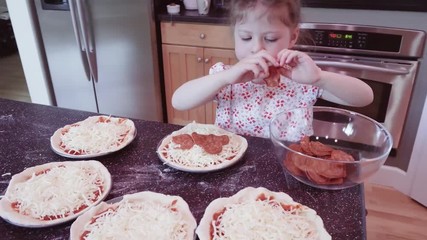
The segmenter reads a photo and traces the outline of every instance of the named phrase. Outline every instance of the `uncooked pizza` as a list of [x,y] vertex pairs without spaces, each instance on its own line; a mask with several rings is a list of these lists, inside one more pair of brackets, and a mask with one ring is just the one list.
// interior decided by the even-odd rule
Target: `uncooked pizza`
[[45,227],[54,225],[68,221],[75,218],[84,212],[89,208],[103,200],[107,195],[111,188],[111,175],[101,162],[90,160],[92,161],[60,162],[55,162],[31,167],[13,176],[9,184],[4,197],[0,201],[0,216],[7,221],[18,226],[31,227]]
[[197,225],[196,221],[191,212],[187,203],[181,197],[168,195],[147,191],[123,196],[119,202],[109,204],[105,202],[101,203],[76,219],[72,225],[70,231],[70,240],[77,240],[106,239],[125,239],[129,240],[136,239],[156,239],[179,240],[194,240],[194,231]]
[[56,131],[51,138],[51,148],[57,153],[63,156],[73,158],[89,158],[103,155],[120,150],[130,143],[135,138],[136,132],[135,126],[132,120],[125,118],[119,118],[108,116],[92,116],[82,121],[64,126]]
[[240,240],[277,239],[297,240],[301,239],[310,240],[330,240],[331,237],[324,227],[322,220],[313,209],[296,202],[288,195],[282,192],[273,192],[261,187],[259,188],[248,187],[228,198],[218,198],[211,202],[206,209],[204,214],[196,231],[197,235],[200,240],[223,240],[227,239]]
[[179,130],[172,133],[163,139],[159,145],[157,151],[159,158],[166,164],[180,170],[192,172],[206,172],[221,169],[232,165],[242,157],[248,146],[246,139],[243,137],[222,129],[217,126],[209,124],[203,124],[192,122]]

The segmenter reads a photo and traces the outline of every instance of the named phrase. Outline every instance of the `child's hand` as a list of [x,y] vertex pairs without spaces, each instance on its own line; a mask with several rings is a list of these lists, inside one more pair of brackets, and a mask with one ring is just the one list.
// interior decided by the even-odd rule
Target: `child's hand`
[[[320,73],[321,71],[310,57],[306,54],[302,52],[286,49],[282,49],[278,54],[278,61],[280,66],[283,66],[280,71],[281,75],[283,75],[289,78],[294,81],[305,84],[313,84],[320,80]],[[286,64],[293,68],[292,69],[286,68]]]
[[241,60],[229,69],[229,74],[233,74],[230,77],[230,84],[235,83],[251,81],[255,79],[260,79],[261,83],[264,78],[269,77],[269,66],[279,66],[279,65],[276,59],[264,50],[263,50],[256,53]]

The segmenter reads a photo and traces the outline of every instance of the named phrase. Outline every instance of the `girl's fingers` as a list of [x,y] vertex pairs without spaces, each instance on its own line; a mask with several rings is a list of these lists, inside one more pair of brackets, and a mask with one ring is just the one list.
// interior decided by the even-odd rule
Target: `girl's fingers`
[[265,54],[263,56],[264,60],[268,63],[270,63],[267,65],[277,66],[275,67],[279,66],[279,62],[272,56],[269,54],[265,52]]
[[279,63],[281,66],[288,65],[294,65],[299,62],[299,59],[304,56],[303,55],[301,52],[292,50],[283,50],[278,54],[279,56]]
[[255,79],[260,73],[260,67],[259,69],[258,65],[255,64],[254,66],[253,64],[249,70],[253,73]]
[[290,51],[286,49],[287,50],[282,50],[281,53],[280,51],[278,55],[279,59],[279,65],[282,66],[285,64],[288,64],[286,63],[289,56],[291,52],[292,51]]
[[252,56],[253,57],[259,61],[263,61],[267,63],[269,65],[278,66],[278,61],[266,51],[264,50],[261,51]]
[[269,70],[267,69],[269,68],[268,64],[264,61],[260,61],[257,65],[264,73],[268,74]]
[[278,70],[280,75],[284,76],[290,79],[292,79],[292,69],[285,68],[281,67],[283,68],[279,68],[279,70]]

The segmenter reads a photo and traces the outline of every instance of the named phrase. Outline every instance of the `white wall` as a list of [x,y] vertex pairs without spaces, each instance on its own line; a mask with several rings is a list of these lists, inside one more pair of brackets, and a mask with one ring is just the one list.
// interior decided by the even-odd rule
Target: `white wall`
[[426,99],[419,129],[418,130],[416,141],[414,146],[412,161],[408,172],[412,174],[413,178],[411,182],[408,194],[413,198],[427,207],[427,190],[426,186],[427,180],[427,150],[426,146],[427,138],[427,99]]

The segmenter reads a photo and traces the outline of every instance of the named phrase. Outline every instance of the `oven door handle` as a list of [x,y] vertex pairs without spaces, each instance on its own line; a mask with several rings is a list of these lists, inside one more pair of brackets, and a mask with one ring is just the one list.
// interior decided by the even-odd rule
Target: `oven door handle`
[[344,62],[330,61],[315,60],[315,63],[320,67],[324,66],[325,67],[337,67],[351,69],[360,70],[364,70],[375,71],[383,73],[402,74],[402,75],[409,74],[409,71],[405,69],[399,69],[395,68],[395,69],[391,68],[383,67],[372,66],[363,64]]

